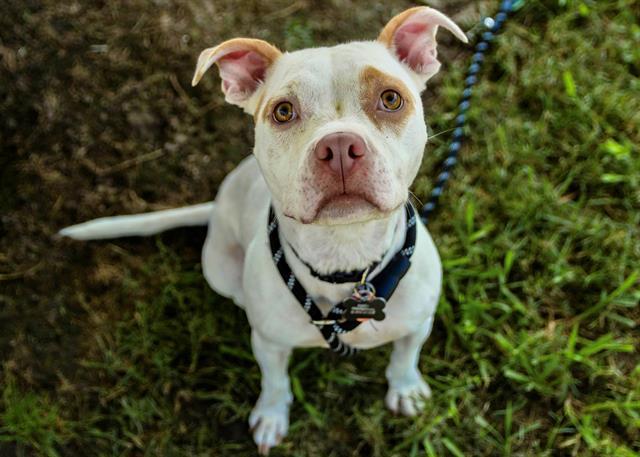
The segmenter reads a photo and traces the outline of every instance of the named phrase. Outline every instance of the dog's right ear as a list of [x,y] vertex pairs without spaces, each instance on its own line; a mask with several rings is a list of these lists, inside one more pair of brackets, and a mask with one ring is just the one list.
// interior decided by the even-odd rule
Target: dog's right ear
[[206,49],[200,54],[192,82],[193,86],[197,85],[204,74],[213,64],[217,64],[222,82],[222,88],[226,101],[241,107],[248,111],[250,100],[264,79],[270,65],[282,55],[281,51],[267,42],[261,40],[244,38],[237,38],[226,41],[215,47]]

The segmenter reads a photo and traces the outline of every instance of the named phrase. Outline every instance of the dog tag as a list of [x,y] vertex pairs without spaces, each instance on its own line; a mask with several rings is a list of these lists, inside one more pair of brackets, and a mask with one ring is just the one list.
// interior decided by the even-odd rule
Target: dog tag
[[385,318],[385,314],[383,310],[386,304],[386,300],[380,297],[376,297],[375,292],[375,288],[369,283],[358,283],[354,289],[353,295],[343,301],[344,310],[343,318],[347,320],[353,320],[364,321],[370,319],[380,321]]

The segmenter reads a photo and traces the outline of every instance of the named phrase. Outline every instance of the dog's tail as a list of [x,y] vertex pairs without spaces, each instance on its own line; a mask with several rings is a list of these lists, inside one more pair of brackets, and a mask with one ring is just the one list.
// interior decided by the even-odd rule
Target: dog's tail
[[99,218],[65,228],[59,231],[60,235],[79,240],[104,239],[131,236],[147,236],[177,227],[207,225],[214,206],[214,201],[180,208],[133,215],[129,215]]

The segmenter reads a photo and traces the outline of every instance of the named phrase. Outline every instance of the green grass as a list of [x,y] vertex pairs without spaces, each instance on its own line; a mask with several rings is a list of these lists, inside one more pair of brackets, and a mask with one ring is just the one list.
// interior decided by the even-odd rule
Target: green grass
[[[198,265],[203,230],[179,230],[154,239],[88,243],[57,242],[49,238],[60,226],[91,217],[197,202],[211,198],[222,178],[251,149],[251,120],[221,102],[217,79],[210,76],[198,90],[186,87],[199,50],[236,35],[258,36],[290,49],[374,36],[380,25],[409,2],[332,2],[325,5],[247,2],[240,11],[234,2],[183,2],[159,2],[151,13],[146,2],[113,2],[104,7],[62,7],[55,2],[12,4],[0,16],[0,110],[2,120],[0,209],[0,455],[157,455],[248,456],[256,454],[245,422],[259,392],[260,376],[249,346],[249,328],[242,311],[208,289]],[[344,361],[322,350],[296,350],[290,368],[294,394],[289,438],[271,453],[276,456],[640,456],[640,287],[640,4],[630,0],[605,1],[528,1],[496,42],[474,95],[468,143],[430,229],[444,261],[444,288],[433,332],[419,361],[434,394],[427,410],[415,420],[393,416],[384,409],[386,346]],[[424,97],[430,127],[435,134],[450,130],[470,51],[444,38],[443,69]],[[447,133],[433,137],[413,192],[425,200],[447,145]],[[469,28],[481,12],[494,12],[495,2],[447,2],[446,10]],[[127,167],[127,160],[155,150],[163,155]]]

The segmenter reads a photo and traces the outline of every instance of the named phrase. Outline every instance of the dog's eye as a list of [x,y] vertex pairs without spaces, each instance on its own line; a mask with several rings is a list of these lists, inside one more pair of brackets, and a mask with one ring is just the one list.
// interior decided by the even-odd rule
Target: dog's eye
[[292,121],[296,115],[293,106],[290,102],[285,101],[278,104],[275,108],[273,112],[273,117],[276,122],[281,124]]
[[380,97],[380,108],[386,111],[398,111],[403,105],[403,100],[400,94],[393,90],[385,90]]

